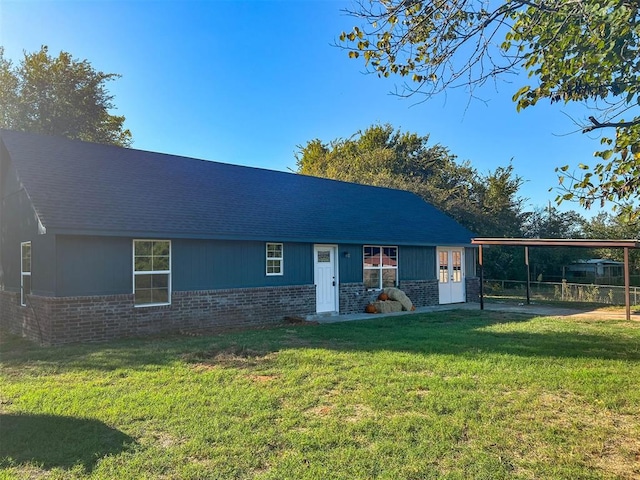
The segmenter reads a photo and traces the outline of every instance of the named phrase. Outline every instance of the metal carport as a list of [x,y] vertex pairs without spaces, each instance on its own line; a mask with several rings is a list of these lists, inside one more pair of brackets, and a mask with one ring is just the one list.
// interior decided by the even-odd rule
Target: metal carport
[[[630,299],[629,248],[640,248],[640,240],[629,239],[615,240],[593,239],[539,239],[517,238],[474,238],[471,243],[479,246],[480,286],[480,308],[484,310],[484,300],[483,283],[484,279],[483,268],[483,245],[489,245],[512,246],[520,246],[525,248],[525,263],[528,270],[528,247],[572,247],[595,248],[624,248],[624,271],[625,293],[626,318],[629,322],[631,316]],[[529,302],[529,275],[527,271],[527,302]]]

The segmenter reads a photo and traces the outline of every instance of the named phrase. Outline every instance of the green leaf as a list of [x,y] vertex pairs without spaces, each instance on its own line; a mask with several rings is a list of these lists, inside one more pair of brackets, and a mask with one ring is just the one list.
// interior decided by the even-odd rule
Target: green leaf
[[518,100],[523,94],[527,93],[530,89],[530,87],[528,86],[523,86],[513,95],[512,100],[514,102]]

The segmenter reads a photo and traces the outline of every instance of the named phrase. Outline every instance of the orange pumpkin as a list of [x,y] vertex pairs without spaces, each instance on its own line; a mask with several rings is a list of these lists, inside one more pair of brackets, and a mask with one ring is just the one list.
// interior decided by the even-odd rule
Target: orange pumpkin
[[386,293],[382,292],[378,297],[378,300],[383,301],[385,301],[389,299],[389,297]]
[[365,308],[365,312],[368,313],[376,313],[376,307],[372,304],[368,304]]

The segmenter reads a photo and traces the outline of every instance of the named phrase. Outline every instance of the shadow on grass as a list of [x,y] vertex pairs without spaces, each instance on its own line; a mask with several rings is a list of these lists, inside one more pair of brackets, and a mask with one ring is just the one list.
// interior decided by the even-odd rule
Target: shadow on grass
[[50,415],[12,414],[0,414],[0,467],[6,467],[29,463],[45,469],[59,468],[70,469],[80,464],[87,474],[94,469],[98,461],[105,456],[118,454],[132,447],[135,443],[133,438],[96,420]]
[[[565,321],[552,322],[545,326],[537,327],[530,323],[536,316],[503,312],[475,312],[471,316],[467,310],[442,312],[435,316],[429,315],[398,318],[397,323],[376,319],[368,328],[380,330],[380,335],[358,335],[359,325],[351,332],[345,331],[336,347],[340,348],[341,341],[362,339],[359,343],[346,347],[364,350],[400,350],[413,353],[432,353],[462,355],[476,355],[488,353],[508,354],[525,357],[574,358],[594,358],[608,360],[640,361],[640,329],[635,329],[636,334],[629,335],[629,330],[619,332],[612,321],[602,325],[596,333]],[[502,332],[498,324],[510,324],[510,328]]]
[[234,340],[236,349],[221,345],[220,340],[209,341],[208,350],[195,349],[182,356],[183,360],[196,362],[212,360],[216,363],[223,363],[225,353],[238,351],[235,356],[242,356],[243,351],[248,351],[254,360],[278,350],[302,348],[319,348],[342,352],[359,352],[395,351],[423,355],[439,354],[475,357],[491,354],[501,354],[522,357],[566,358],[590,358],[608,360],[640,361],[640,328],[631,330],[613,322],[604,322],[595,328],[575,322],[550,319],[539,323],[532,321],[540,317],[528,314],[504,312],[470,312],[465,309],[452,311],[381,318],[373,317],[369,320],[325,325],[315,328],[297,327],[266,332],[259,337],[247,335],[227,338]]
[[[14,337],[1,345],[3,351],[2,362],[8,366],[18,367],[38,364],[56,372],[80,369],[111,371],[130,368],[143,369],[179,361],[197,361],[231,353],[248,352],[256,358],[284,349],[307,348],[321,348],[339,351],[380,351],[385,350],[424,354],[478,355],[489,353],[508,354],[526,357],[577,358],[581,357],[616,360],[640,361],[640,329],[632,328],[615,321],[602,322],[595,328],[588,328],[576,321],[558,320],[545,321],[541,324],[531,323],[540,316],[527,313],[488,311],[452,310],[448,311],[392,317],[374,317],[366,320],[314,326],[289,325],[277,328],[196,337],[170,336],[153,339],[134,339],[103,345],[77,345],[47,348],[41,348]],[[501,329],[499,324],[510,324],[509,328]]]

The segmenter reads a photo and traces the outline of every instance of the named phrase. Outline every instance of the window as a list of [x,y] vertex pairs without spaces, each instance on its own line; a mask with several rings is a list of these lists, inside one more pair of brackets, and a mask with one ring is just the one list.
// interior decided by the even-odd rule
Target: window
[[167,240],[134,240],[134,250],[133,267],[134,279],[134,302],[136,306],[166,305],[170,304],[171,296],[170,282],[171,270],[171,242]]
[[20,303],[22,306],[26,306],[26,296],[31,294],[31,242],[23,242],[21,245],[21,290]]
[[283,275],[283,243],[266,243],[266,275]]
[[449,279],[449,274],[448,270],[449,266],[448,255],[448,251],[438,251],[439,263],[439,283],[448,283]]
[[452,281],[458,283],[462,281],[462,251],[452,250]]
[[398,247],[382,246],[364,246],[363,251],[363,279],[366,288],[373,289],[381,289],[385,287],[394,287],[397,285],[398,253]]

